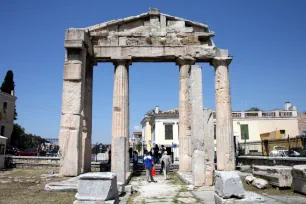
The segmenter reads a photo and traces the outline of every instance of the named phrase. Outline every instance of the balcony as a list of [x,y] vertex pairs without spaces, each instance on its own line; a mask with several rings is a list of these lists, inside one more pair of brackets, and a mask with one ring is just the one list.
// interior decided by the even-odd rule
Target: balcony
[[[233,119],[244,118],[252,119],[253,118],[296,118],[297,116],[297,111],[288,111],[277,110],[273,111],[252,111],[232,112],[232,117]],[[216,119],[216,113],[217,112],[213,111],[213,118]]]

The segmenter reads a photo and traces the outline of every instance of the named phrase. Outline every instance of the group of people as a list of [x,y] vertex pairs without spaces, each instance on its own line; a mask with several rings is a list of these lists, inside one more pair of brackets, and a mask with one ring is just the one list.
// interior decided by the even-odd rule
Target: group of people
[[171,163],[171,160],[169,155],[168,155],[166,150],[162,144],[161,149],[159,149],[158,145],[154,145],[156,146],[153,149],[153,151],[147,151],[145,152],[145,156],[143,160],[144,166],[146,170],[146,177],[148,182],[155,182],[152,175],[152,171],[154,167],[155,164],[161,163],[161,166],[160,173],[164,172],[164,178],[167,179]]

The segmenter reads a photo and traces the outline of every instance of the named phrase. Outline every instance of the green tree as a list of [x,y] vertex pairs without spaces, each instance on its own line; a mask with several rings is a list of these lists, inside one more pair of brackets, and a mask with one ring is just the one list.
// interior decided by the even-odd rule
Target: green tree
[[247,110],[248,111],[260,111],[262,110],[257,107],[253,107]]
[[17,146],[18,147],[20,143],[21,138],[25,133],[25,132],[24,128],[19,125],[20,124],[14,123],[13,128],[12,134],[11,137],[11,143],[13,146]]
[[11,94],[11,91],[14,91],[15,86],[13,76],[13,72],[14,71],[11,70],[7,71],[7,72],[1,87],[1,91],[6,93]]
[[40,136],[35,135],[31,134],[25,133],[25,129],[21,126],[19,124],[15,123],[13,127],[13,129],[11,137],[11,143],[12,145],[17,147],[22,150],[24,150],[28,148],[35,148],[39,145],[43,143],[47,143],[47,140],[46,140]]

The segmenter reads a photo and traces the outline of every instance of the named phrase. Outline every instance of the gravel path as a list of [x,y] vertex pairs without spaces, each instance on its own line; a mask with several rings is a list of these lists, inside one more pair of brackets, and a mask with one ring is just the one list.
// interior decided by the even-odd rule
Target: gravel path
[[154,182],[148,183],[146,180],[145,176],[134,177],[130,183],[133,185],[133,189],[137,191],[130,199],[128,203],[137,203],[135,204],[151,203],[201,203],[200,201],[194,194],[187,190],[188,186],[182,183],[175,174],[171,174],[169,180],[164,180],[164,178],[160,175],[155,176],[154,179],[158,182]]

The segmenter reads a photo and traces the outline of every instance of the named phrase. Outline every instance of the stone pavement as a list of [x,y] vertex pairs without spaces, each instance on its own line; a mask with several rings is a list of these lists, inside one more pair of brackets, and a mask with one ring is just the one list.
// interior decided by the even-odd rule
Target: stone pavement
[[[189,185],[187,185],[180,181],[178,175],[174,173],[170,173],[170,179],[165,181],[162,176],[158,174],[158,175],[153,178],[158,182],[154,183],[147,183],[145,176],[143,175],[137,177],[134,176],[130,182],[133,186],[133,188],[136,192],[129,199],[127,203],[130,204],[138,204],[152,203],[159,204],[186,203],[194,203],[215,204],[214,195],[214,187],[205,187],[193,188]],[[299,195],[289,196],[291,195],[270,195],[263,192],[258,194],[266,200],[262,203],[273,204],[299,204],[306,203],[306,197]],[[189,190],[192,189],[192,191]]]
[[174,203],[202,203],[192,192],[187,190],[188,186],[184,184],[180,181],[176,175],[171,174],[169,180],[164,180],[162,176],[160,175],[155,176],[154,179],[158,182],[154,183],[153,182],[149,183],[146,181],[146,177],[143,175],[137,177],[133,177],[130,183],[133,185],[133,189],[138,192],[130,198],[128,203],[169,203],[167,204]]

